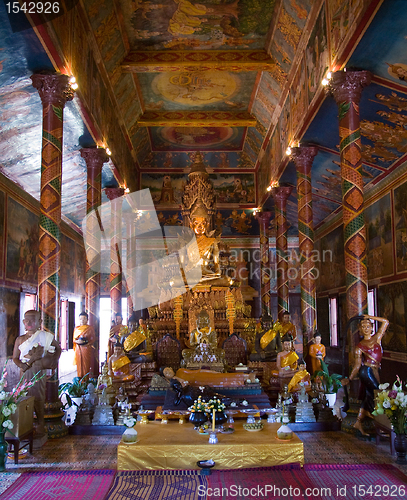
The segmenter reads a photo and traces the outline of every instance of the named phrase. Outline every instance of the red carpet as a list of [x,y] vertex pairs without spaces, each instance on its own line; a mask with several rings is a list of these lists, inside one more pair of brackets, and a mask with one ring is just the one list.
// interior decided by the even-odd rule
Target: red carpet
[[31,472],[23,473],[10,488],[0,495],[0,500],[86,500],[102,500],[111,487],[116,471],[112,470],[97,470],[93,471],[57,471]]

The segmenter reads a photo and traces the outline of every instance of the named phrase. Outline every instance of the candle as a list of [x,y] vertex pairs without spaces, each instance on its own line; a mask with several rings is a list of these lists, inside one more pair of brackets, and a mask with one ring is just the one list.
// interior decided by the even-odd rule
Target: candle
[[215,431],[215,409],[213,409],[213,413],[212,426],[212,431]]

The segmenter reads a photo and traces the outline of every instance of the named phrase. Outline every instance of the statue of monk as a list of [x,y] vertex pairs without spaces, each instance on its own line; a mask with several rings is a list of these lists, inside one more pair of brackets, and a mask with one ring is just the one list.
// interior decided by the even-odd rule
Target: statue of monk
[[[48,369],[53,370],[57,368],[59,359],[61,354],[61,347],[54,337],[52,333],[41,329],[41,315],[39,311],[33,310],[25,311],[23,322],[25,329],[25,333],[17,338],[14,345],[13,356],[13,361],[20,369],[20,374],[25,380],[30,381],[35,374],[45,375]],[[28,392],[28,396],[34,396],[34,407],[37,418],[37,425],[35,434],[35,438],[39,443],[42,439],[46,439],[46,433],[44,416],[45,414],[44,406],[46,401],[46,376],[38,380],[35,384]]]
[[126,382],[133,381],[135,377],[130,372],[130,360],[124,352],[123,347],[119,344],[115,344],[113,355],[109,359],[108,365],[109,367],[109,374],[113,379],[113,381],[119,381]]
[[126,354],[132,363],[142,363],[151,362],[153,358],[152,356],[152,352],[147,352],[147,348],[148,334],[147,327],[143,319],[140,318],[137,327],[137,321],[134,313],[129,319],[129,331],[131,332],[125,339],[123,343],[123,347]]
[[109,374],[108,364],[104,363],[102,367],[102,372],[99,376],[97,381],[97,385],[96,392],[99,397],[99,404],[111,404],[115,397],[115,390],[113,386],[112,378]]
[[253,361],[275,361],[278,353],[282,350],[281,338],[279,332],[273,328],[273,321],[271,317],[267,315],[262,318],[260,327],[256,334],[255,341],[255,352],[250,354],[249,360]]
[[306,369],[306,362],[302,358],[298,362],[298,370],[295,374],[291,379],[288,385],[288,392],[299,392],[301,389],[300,383],[302,382],[307,392],[311,390],[311,380],[309,372]]
[[88,324],[88,314],[85,312],[81,312],[79,318],[80,326],[75,327],[73,334],[74,362],[76,364],[78,377],[82,378],[89,373],[92,378],[98,375],[98,371],[96,367],[95,347],[94,345],[96,338],[94,328]]
[[274,376],[278,376],[281,379],[291,379],[297,370],[297,366],[298,356],[292,349],[292,338],[289,334],[282,338],[283,347],[283,351],[277,354],[277,371],[273,369],[272,373]]
[[128,332],[128,327],[122,324],[123,319],[121,314],[117,313],[115,316],[115,324],[111,327],[109,335],[108,354],[108,359],[113,354],[114,348],[117,342],[122,343],[124,339]]
[[321,336],[318,331],[314,333],[313,344],[309,348],[309,355],[311,358],[311,365],[313,375],[317,371],[322,370],[321,364],[321,360],[325,359],[326,353],[325,346],[321,342]]

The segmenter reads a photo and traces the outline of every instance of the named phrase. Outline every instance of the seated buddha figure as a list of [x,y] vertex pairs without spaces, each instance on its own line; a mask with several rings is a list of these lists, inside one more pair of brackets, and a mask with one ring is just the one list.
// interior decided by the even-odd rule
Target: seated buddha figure
[[306,369],[306,362],[301,358],[298,362],[298,370],[295,374],[291,379],[288,385],[288,392],[299,392],[301,389],[300,383],[304,384],[305,389],[307,392],[311,390],[311,380],[309,372]]
[[299,358],[297,354],[292,349],[292,337],[289,335],[287,335],[282,338],[283,350],[278,353],[276,363],[277,361],[277,370],[272,370],[272,376],[280,378],[280,385],[287,383],[288,384],[291,379],[297,371],[297,362]]
[[128,334],[128,327],[122,324],[123,320],[122,316],[119,312],[115,316],[114,324],[111,328],[109,333],[108,354],[109,359],[112,354],[113,354],[114,348],[117,342],[123,343],[124,337]]
[[[296,329],[295,325],[290,321],[290,313],[287,311],[283,311],[280,315],[280,322],[279,329],[281,338],[283,338],[286,334],[291,335],[293,343],[295,342],[297,336]],[[292,350],[293,348],[293,344],[292,345]]]
[[102,372],[99,376],[97,382],[96,392],[99,398],[99,404],[109,404],[115,397],[115,390],[112,382],[112,378],[109,374],[108,370],[108,364],[104,363],[102,367]]
[[153,358],[152,356],[152,352],[147,352],[147,345],[149,332],[147,331],[147,327],[143,319],[139,318],[138,325],[136,317],[134,314],[129,318],[129,334],[124,340],[123,344],[124,352],[132,363],[144,363],[151,362]]
[[200,264],[202,276],[198,282],[218,286],[229,286],[229,281],[226,276],[221,276],[221,272],[219,260],[219,238],[213,237],[214,231],[207,233],[209,222],[209,218],[207,210],[202,204],[198,203],[191,213],[190,226],[195,234],[197,246],[191,245],[188,248],[188,254],[189,262],[186,267],[187,272]]
[[267,315],[262,318],[260,327],[257,332],[255,338],[255,352],[252,352],[249,357],[250,361],[275,361],[278,353],[282,350],[281,338],[279,332],[273,328],[273,321],[271,317]]
[[130,373],[130,360],[125,353],[122,346],[119,344],[115,344],[113,355],[109,359],[108,365],[109,369],[109,374],[112,378],[113,382],[129,382],[134,380],[134,375]]
[[208,313],[204,310],[202,310],[197,317],[197,325],[196,329],[192,330],[189,337],[189,341],[190,349],[184,349],[182,353],[184,360],[184,366],[189,367],[191,362],[200,363],[204,365],[214,363],[223,363],[224,357],[224,350],[217,348],[217,338],[215,330],[210,325],[210,319]]

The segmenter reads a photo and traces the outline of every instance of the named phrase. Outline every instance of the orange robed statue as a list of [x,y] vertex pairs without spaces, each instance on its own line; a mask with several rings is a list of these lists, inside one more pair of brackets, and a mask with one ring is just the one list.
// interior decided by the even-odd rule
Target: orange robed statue
[[88,373],[90,373],[90,377],[95,377],[98,375],[96,365],[95,347],[94,345],[96,338],[95,332],[93,327],[87,324],[88,320],[88,315],[85,311],[79,314],[79,318],[80,326],[75,327],[73,334],[73,346],[75,355],[74,360],[74,364],[76,364],[78,377],[82,378],[84,376]]
[[322,370],[321,363],[321,359],[323,360],[325,358],[326,354],[325,346],[321,342],[321,336],[318,331],[314,335],[314,343],[310,346],[309,351],[309,355],[311,359],[311,365],[313,374],[317,371]]

